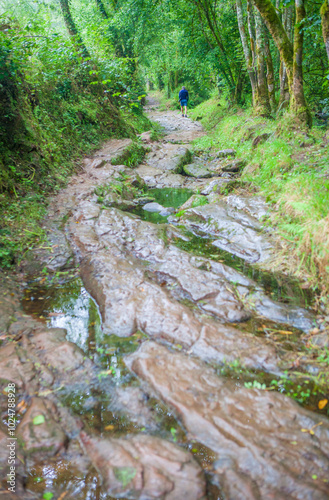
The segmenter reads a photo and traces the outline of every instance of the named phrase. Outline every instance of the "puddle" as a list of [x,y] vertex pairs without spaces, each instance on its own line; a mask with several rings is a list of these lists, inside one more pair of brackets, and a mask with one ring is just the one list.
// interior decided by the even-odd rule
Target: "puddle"
[[32,467],[29,474],[26,479],[26,489],[34,492],[39,495],[38,498],[47,498],[44,494],[56,492],[54,496],[48,498],[58,499],[69,500],[73,498],[76,500],[116,500],[102,491],[101,481],[97,472],[93,467],[88,470],[84,473],[69,462],[71,461],[54,459],[47,462],[38,464]]
[[[154,201],[166,208],[172,207],[173,208],[179,208],[183,204],[194,194],[191,190],[184,188],[155,188],[153,189],[148,189],[147,195],[154,198]],[[154,223],[158,224],[167,222],[168,214],[167,216],[163,216],[156,212],[149,212],[143,209],[141,205],[130,212],[138,216],[142,219]]]
[[178,247],[188,252],[205,257],[224,264],[235,269],[244,275],[253,280],[263,288],[266,294],[276,301],[305,308],[309,307],[315,302],[315,295],[313,291],[309,289],[302,289],[298,281],[278,273],[273,273],[268,271],[264,271],[248,263],[244,260],[212,245],[213,239],[210,237],[198,236],[186,230],[185,227],[181,227],[184,233],[189,238],[189,242],[179,238],[173,238],[172,242]]
[[102,341],[101,320],[97,305],[87,291],[86,291],[80,278],[76,278],[62,284],[52,285],[48,285],[37,282],[32,283],[25,291],[22,304],[25,312],[46,321],[49,328],[57,327],[67,329],[67,339],[80,347],[86,352],[94,350],[96,344]]

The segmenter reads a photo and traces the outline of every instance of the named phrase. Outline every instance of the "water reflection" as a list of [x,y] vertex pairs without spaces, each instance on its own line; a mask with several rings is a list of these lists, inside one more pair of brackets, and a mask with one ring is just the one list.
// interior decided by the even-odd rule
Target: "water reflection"
[[101,320],[97,305],[83,286],[81,279],[77,278],[63,284],[47,287],[45,284],[35,283],[25,290],[25,295],[23,301],[24,310],[29,313],[46,319],[48,327],[55,327],[67,329],[67,339],[80,347],[86,352],[95,350],[97,344],[102,340]]
[[[185,188],[156,188],[147,190],[147,195],[153,197],[155,201],[164,207],[169,208],[167,207],[177,208],[184,204],[194,193],[190,190]],[[132,210],[132,213],[139,216],[142,219],[154,223],[158,224],[167,222],[168,216],[163,216],[156,212],[149,212],[144,210],[142,206],[139,206]]]

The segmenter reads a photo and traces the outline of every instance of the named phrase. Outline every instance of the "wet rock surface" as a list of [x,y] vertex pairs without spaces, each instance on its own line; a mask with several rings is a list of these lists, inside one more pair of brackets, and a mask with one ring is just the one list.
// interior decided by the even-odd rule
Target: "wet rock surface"
[[205,485],[202,470],[189,454],[173,444],[158,438],[144,435],[136,436],[127,436],[122,439],[101,440],[88,437],[85,433],[81,433],[81,440],[92,462],[101,475],[107,492],[116,498],[178,500],[184,497],[194,500],[204,499]]
[[19,309],[20,301],[20,295],[18,291],[16,283],[13,280],[0,270],[0,334],[4,334],[7,330],[14,319],[15,312]]
[[[329,429],[329,421],[302,409],[293,401],[279,394],[259,390],[236,387],[232,382],[220,378],[210,369],[201,364],[178,353],[171,353],[165,348],[151,342],[144,344],[137,352],[126,359],[127,365],[175,410],[192,436],[216,452],[219,459],[214,463],[214,472],[226,497],[232,499],[261,499],[265,498],[326,499],[329,492],[329,485],[323,482],[328,475],[329,469],[328,445]],[[312,474],[321,475],[322,480],[315,482],[312,478]],[[314,429],[313,435],[301,429]]]
[[[17,388],[18,458],[17,496],[25,500],[42,497],[47,488],[57,498],[91,499],[112,498],[179,500],[183,499],[320,499],[328,497],[328,419],[304,409],[285,396],[272,391],[244,388],[244,371],[276,378],[295,367],[303,371],[310,361],[304,343],[310,339],[327,346],[327,335],[317,330],[313,312],[283,301],[274,301],[263,281],[232,266],[236,255],[250,269],[255,262],[261,266],[274,251],[274,235],[262,225],[269,209],[262,196],[251,196],[242,189],[227,196],[227,191],[244,185],[237,178],[243,165],[230,148],[210,156],[206,153],[192,158],[189,142],[204,134],[201,125],[170,111],[160,112],[156,103],[149,102],[150,117],[164,127],[164,140],[152,142],[150,130],[140,138],[150,147],[141,165],[134,169],[120,165],[132,144],[130,139],[109,140],[100,151],[83,161],[83,168],[52,201],[44,225],[49,241],[23,264],[24,273],[32,273],[44,266],[52,273],[68,276],[77,264],[83,281],[79,294],[66,277],[48,294],[44,276],[32,284],[43,292],[27,294],[23,312],[20,308],[21,293],[15,280],[0,274],[0,357],[2,422],[7,422],[5,385],[14,382]],[[212,249],[206,254],[183,250],[178,243],[188,244],[196,236]],[[188,169],[202,168],[216,179],[186,175]],[[6,475],[6,456],[0,453],[1,479]],[[221,376],[230,367],[241,375],[232,379]],[[294,342],[281,341],[277,335],[294,335]],[[0,443],[7,438],[5,425],[0,427]],[[224,259],[218,259],[218,248],[225,248]],[[59,293],[52,308],[48,305]]]
[[193,229],[197,229],[216,238],[212,244],[252,263],[261,262],[270,258],[273,244],[269,236],[261,232],[259,223],[254,219],[241,211],[231,211],[222,203],[217,203],[191,209],[183,215],[182,222]]
[[211,172],[205,167],[201,164],[196,163],[192,163],[184,166],[183,169],[186,175],[197,178],[208,178],[212,177],[212,172]]

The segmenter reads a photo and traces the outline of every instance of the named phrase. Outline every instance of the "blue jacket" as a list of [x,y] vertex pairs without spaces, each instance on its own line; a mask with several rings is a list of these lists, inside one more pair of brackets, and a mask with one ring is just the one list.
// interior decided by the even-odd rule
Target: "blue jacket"
[[184,100],[184,99],[188,101],[189,97],[188,91],[186,89],[182,89],[181,91],[180,89],[179,96],[179,101]]

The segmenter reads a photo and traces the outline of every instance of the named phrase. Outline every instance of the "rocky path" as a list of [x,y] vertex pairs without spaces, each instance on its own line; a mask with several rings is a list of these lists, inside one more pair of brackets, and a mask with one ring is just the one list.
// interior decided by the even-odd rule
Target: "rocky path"
[[[38,281],[39,293],[28,283],[23,302],[17,285],[1,276],[1,322],[0,371],[3,391],[0,400],[2,410],[0,468],[3,478],[0,498],[39,498],[72,499],[161,499],[165,500],[326,499],[329,494],[329,421],[326,416],[306,409],[285,395],[274,390],[293,368],[318,374],[319,369],[305,350],[306,341],[327,342],[318,317],[305,304],[303,292],[289,279],[281,287],[289,297],[282,298],[275,287],[276,280],[262,269],[281,241],[262,225],[262,219],[269,209],[262,198],[242,190],[232,191],[239,184],[239,172],[244,166],[229,147],[213,156],[192,154],[190,142],[204,133],[200,125],[171,111],[160,111],[156,102],[148,100],[148,115],[165,129],[162,141],[153,141],[150,132],[140,136],[147,152],[142,164],[132,169],[129,162],[134,146],[130,139],[111,140],[91,158],[84,159],[84,168],[52,202],[46,222],[49,246],[33,253],[25,264],[24,273],[31,273],[41,266],[56,274],[74,273],[72,265],[77,266],[84,286],[77,293],[63,280],[52,292]],[[16,495],[6,491],[8,420],[6,410],[8,383],[16,383],[17,432]],[[51,313],[43,296],[61,295]],[[65,320],[66,303],[73,303],[72,325]],[[90,307],[84,324],[82,303]],[[101,317],[101,327],[97,328],[98,310]]]

